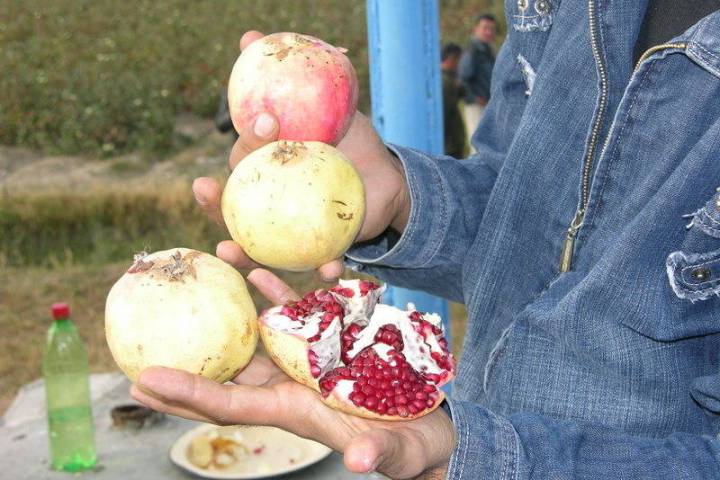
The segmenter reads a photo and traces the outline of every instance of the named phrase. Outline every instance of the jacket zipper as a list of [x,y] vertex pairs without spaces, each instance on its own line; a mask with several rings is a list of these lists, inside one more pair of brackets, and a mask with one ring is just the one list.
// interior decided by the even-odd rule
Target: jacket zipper
[[598,27],[594,0],[588,0],[589,25],[592,51],[598,70],[600,79],[600,101],[597,113],[595,116],[591,132],[590,140],[583,163],[582,173],[581,198],[574,217],[565,235],[562,248],[559,269],[561,273],[569,271],[572,266],[573,253],[576,236],[582,225],[589,197],[590,178],[594,154],[597,146],[608,99],[608,86],[606,66],[599,50]]
[[639,69],[642,63],[650,56],[658,51],[672,48],[685,50],[687,43],[667,43],[665,44],[657,45],[650,48],[643,53],[639,59],[635,66],[634,71],[635,72]]
[[[561,252],[559,269],[562,274],[572,269],[572,264],[575,240],[578,232],[582,226],[589,198],[590,177],[592,169],[593,158],[597,147],[603,118],[607,104],[608,91],[607,70],[599,50],[599,42],[597,34],[598,27],[594,1],[588,0],[589,23],[591,40],[591,47],[596,64],[598,68],[600,79],[600,104],[594,121],[589,144],[583,164],[581,194],[580,202],[573,219],[566,232]],[[634,71],[638,70],[643,61],[656,52],[668,48],[686,49],[686,43],[667,43],[651,47],[641,55],[635,67]]]

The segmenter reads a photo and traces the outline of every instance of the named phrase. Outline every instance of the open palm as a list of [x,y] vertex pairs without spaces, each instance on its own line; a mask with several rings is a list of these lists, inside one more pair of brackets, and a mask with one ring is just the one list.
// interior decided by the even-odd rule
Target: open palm
[[[131,392],[135,399],[156,410],[195,420],[226,425],[233,424],[273,425],[320,442],[344,453],[345,464],[353,472],[379,471],[393,478],[411,478],[431,467],[447,462],[455,442],[452,423],[441,408],[421,418],[404,422],[387,422],[360,418],[331,409],[322,402],[318,393],[292,380],[266,357],[256,355],[248,366],[229,384],[221,385],[205,378],[182,371],[153,366],[142,373],[137,385],[133,385]],[[256,269],[247,277],[272,303],[283,303],[298,296],[276,276],[266,270]]]

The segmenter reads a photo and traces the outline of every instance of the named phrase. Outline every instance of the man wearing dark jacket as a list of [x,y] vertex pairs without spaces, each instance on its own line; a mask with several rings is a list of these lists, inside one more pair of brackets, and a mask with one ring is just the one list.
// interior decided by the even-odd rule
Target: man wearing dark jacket
[[495,61],[495,56],[492,45],[495,41],[496,29],[496,22],[495,17],[489,14],[481,14],[477,19],[473,32],[473,36],[462,57],[459,68],[459,77],[465,89],[465,121],[468,138],[472,137],[486,105],[490,97],[490,87],[492,71]]
[[441,54],[441,63],[443,98],[444,144],[445,153],[458,159],[465,158],[466,133],[463,118],[458,104],[464,89],[458,83],[457,70],[462,51],[460,45],[449,43],[443,47]]

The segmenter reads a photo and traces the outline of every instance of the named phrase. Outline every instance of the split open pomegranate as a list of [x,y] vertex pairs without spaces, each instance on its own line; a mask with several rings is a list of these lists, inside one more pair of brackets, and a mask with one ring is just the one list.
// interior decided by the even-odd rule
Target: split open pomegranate
[[260,318],[260,333],[267,350],[278,366],[295,380],[319,392],[324,402],[336,409],[362,417],[389,420],[402,420],[416,418],[431,412],[442,402],[444,395],[439,388],[454,377],[455,362],[444,337],[440,318],[437,314],[418,312],[411,303],[406,310],[378,303],[384,288],[365,280],[340,281],[339,285],[328,290],[319,290],[306,294],[301,300],[274,307],[264,312]]

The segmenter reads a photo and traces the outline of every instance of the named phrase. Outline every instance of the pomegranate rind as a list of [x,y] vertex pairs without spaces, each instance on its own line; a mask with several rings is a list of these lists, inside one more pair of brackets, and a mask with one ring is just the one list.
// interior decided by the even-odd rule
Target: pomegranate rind
[[320,391],[317,380],[312,376],[308,359],[308,344],[306,340],[297,336],[271,328],[264,323],[264,316],[262,314],[258,323],[259,327],[260,337],[266,350],[274,363],[290,377],[294,380],[316,391]]
[[349,128],[356,109],[358,98],[357,76],[350,61],[341,50],[314,37],[295,33],[282,32],[268,35],[250,44],[240,55],[234,65],[228,84],[228,101],[232,121],[237,131],[249,128],[259,113],[268,112],[277,116],[280,125],[279,138],[284,140],[299,141],[315,140],[334,145],[340,141]]
[[[257,313],[242,276],[231,266],[211,255],[187,248],[176,248],[169,250],[156,252],[139,259],[113,286],[107,298],[105,313],[105,332],[109,348],[117,364],[132,382],[136,382],[141,371],[148,367],[157,365],[184,370],[223,383],[233,378],[252,359],[258,340]],[[162,269],[176,261],[172,258],[181,258],[183,269]]]
[[319,142],[280,142],[270,143],[251,153],[240,162],[229,178],[222,196],[222,213],[230,235],[254,261],[267,266],[290,271],[308,271],[341,257],[353,242],[362,224],[365,212],[365,197],[363,183],[354,167],[338,149]]
[[374,419],[388,421],[406,421],[419,418],[432,412],[440,406],[445,397],[442,391],[438,389],[438,397],[433,406],[420,411],[415,414],[409,413],[407,417],[395,415],[381,414],[356,405],[351,402],[333,393],[324,398],[321,398],[323,402],[332,408],[352,415],[368,419]]
[[[442,402],[445,397],[440,388],[454,378],[456,363],[451,353],[446,351],[446,363],[449,367],[431,381],[425,378],[427,382],[435,387],[434,402],[428,407],[414,413],[409,410],[405,410],[406,416],[383,414],[355,404],[346,394],[347,390],[338,386],[320,388],[325,373],[316,378],[311,373],[310,351],[316,354],[318,359],[326,359],[317,364],[323,372],[329,372],[341,366],[348,367],[347,360],[337,365],[333,359],[329,364],[325,363],[330,357],[318,353],[316,349],[318,344],[307,339],[316,337],[315,330],[311,329],[305,333],[300,333],[305,326],[316,325],[312,323],[305,323],[309,317],[304,317],[299,323],[295,320],[297,313],[292,313],[297,307],[292,303],[266,310],[259,319],[260,334],[266,349],[275,363],[289,376],[296,381],[320,393],[321,400],[332,408],[358,417],[390,421],[405,421],[421,417],[435,410]],[[351,294],[345,295],[342,288],[329,289],[341,303],[344,298],[359,299],[359,291],[347,282],[343,285],[342,280],[340,287],[345,287]],[[353,318],[361,311],[360,317],[371,317],[375,308],[361,308],[361,304],[345,304],[346,311],[347,318]],[[378,299],[376,295],[383,292],[381,288],[375,289],[372,297],[365,297],[374,306]],[[439,323],[439,317],[433,321],[431,315],[430,325]],[[410,316],[418,314],[413,308]],[[426,343],[424,347],[431,349],[430,345]],[[354,378],[343,377],[354,382]],[[300,309],[307,312],[307,306]],[[314,297],[306,295],[303,299]],[[364,328],[371,328],[367,323]],[[283,312],[287,307],[289,312]]]

